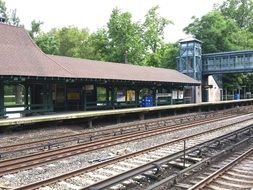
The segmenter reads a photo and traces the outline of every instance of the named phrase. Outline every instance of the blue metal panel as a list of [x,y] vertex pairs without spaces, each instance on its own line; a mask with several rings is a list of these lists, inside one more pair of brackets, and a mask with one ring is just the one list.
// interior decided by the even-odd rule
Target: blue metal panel
[[245,50],[243,51],[225,52],[221,53],[205,54],[203,54],[202,59],[202,66],[203,74],[207,74],[228,73],[235,73],[252,72],[253,70],[253,51]]
[[185,74],[197,80],[201,80],[202,76],[202,72],[201,51],[201,41],[198,40],[194,38],[191,38],[187,40],[180,41],[180,55],[177,63],[177,67],[180,72]]
[[[201,48],[201,44],[202,42],[194,38],[188,38],[188,39],[180,41],[180,55],[177,63],[177,67],[180,72],[189,76],[197,80],[201,81],[202,79],[202,67],[201,54],[202,56]],[[196,99],[195,89],[193,86],[191,92],[192,94],[191,96],[192,98],[195,103]]]
[[[207,75],[213,75],[215,80],[220,88],[223,86],[222,81],[222,74],[229,73],[240,73],[253,72],[253,50],[248,50],[225,52],[213,53],[205,54],[201,55],[201,44],[202,42],[194,38],[190,38],[182,41],[180,41],[180,54],[177,61],[177,67],[178,71],[191,77],[197,80],[202,81],[202,84],[207,84]],[[208,100],[208,94],[205,88],[202,92],[202,100]],[[194,92],[191,96],[194,97]]]

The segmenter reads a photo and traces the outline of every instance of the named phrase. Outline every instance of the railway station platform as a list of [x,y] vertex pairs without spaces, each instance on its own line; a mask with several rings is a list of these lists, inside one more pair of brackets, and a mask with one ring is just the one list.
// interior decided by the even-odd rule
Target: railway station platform
[[132,108],[111,110],[95,111],[72,112],[54,113],[47,115],[32,116],[17,118],[4,119],[0,119],[0,127],[32,125],[41,123],[52,122],[75,121],[79,120],[86,121],[88,126],[92,128],[92,123],[97,120],[102,118],[109,121],[115,120],[119,124],[123,119],[128,117],[142,120],[146,118],[155,118],[167,115],[175,115],[185,113],[198,112],[213,111],[231,108],[241,106],[253,105],[253,99],[244,99],[242,100],[237,100],[214,102],[209,102],[189,104],[170,105],[150,107]]

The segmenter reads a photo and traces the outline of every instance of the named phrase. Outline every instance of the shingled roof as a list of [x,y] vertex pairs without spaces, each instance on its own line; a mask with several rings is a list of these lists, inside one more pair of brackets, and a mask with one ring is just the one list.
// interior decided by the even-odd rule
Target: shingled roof
[[64,77],[70,77],[71,73],[66,69],[62,66],[50,58],[41,51],[32,40],[28,34],[23,27],[17,27],[1,23],[0,26],[0,75],[7,75],[30,76],[37,76],[48,77],[46,76],[57,77],[59,76]]
[[50,58],[51,58],[70,71],[75,76],[79,78],[89,78],[104,79],[123,80],[127,80],[157,82],[163,82],[184,83],[190,83],[194,84],[199,82],[175,70],[151,67],[128,64],[106,62],[90,60],[75,58],[61,56],[57,56],[51,55]]
[[97,61],[75,58],[60,56],[46,55],[37,47],[23,27],[17,27],[0,23],[0,75],[5,76],[28,76],[51,77],[81,78],[96,79],[128,80],[141,81],[166,82],[175,83],[196,84],[200,84],[199,82],[175,70],[134,65]]

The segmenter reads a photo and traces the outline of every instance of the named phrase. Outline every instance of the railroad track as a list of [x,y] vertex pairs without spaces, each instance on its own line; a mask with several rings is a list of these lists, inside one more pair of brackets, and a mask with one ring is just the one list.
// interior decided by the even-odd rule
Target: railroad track
[[[33,167],[37,165],[43,164],[57,160],[80,154],[87,153],[97,150],[125,143],[143,139],[145,138],[152,137],[156,135],[160,135],[166,133],[170,133],[191,128],[195,127],[200,125],[207,124],[221,120],[223,118],[217,118],[210,120],[199,121],[192,124],[186,125],[183,124],[169,127],[156,129],[135,134],[123,135],[125,136],[111,138],[109,139],[94,141],[89,143],[83,144],[79,144],[72,146],[57,149],[25,156],[12,159],[9,159],[0,161],[0,176],[23,169]],[[252,120],[251,116],[244,121]],[[231,118],[231,116],[225,117],[225,119]],[[235,123],[242,122],[239,121]]]
[[221,136],[237,130],[246,130],[252,129],[251,125],[253,124],[252,122],[248,122],[248,127],[239,126],[234,124],[225,126],[202,132],[189,136],[183,138],[179,138],[166,143],[149,148],[144,150],[129,154],[107,161],[97,164],[92,165],[88,167],[59,176],[54,178],[48,179],[43,181],[18,188],[16,189],[35,189],[44,186],[48,185],[52,188],[65,189],[67,184],[78,189],[100,189],[105,187],[109,184],[114,184],[133,176],[140,174],[149,169],[155,168],[155,164],[161,164],[169,160],[174,155],[183,150],[184,142],[187,144],[187,149],[189,149],[200,145],[208,141],[210,141]]
[[238,108],[234,108],[223,111],[213,112],[205,112],[200,114],[198,113],[188,114],[181,116],[174,116],[167,118],[159,119],[148,121],[139,122],[136,124],[124,125],[119,127],[102,129],[95,130],[88,132],[81,133],[72,135],[64,135],[59,137],[29,142],[4,146],[0,146],[0,157],[8,153],[14,154],[15,152],[26,151],[31,149],[47,147],[49,148],[58,146],[61,144],[71,143],[71,142],[90,141],[96,139],[112,136],[120,135],[128,133],[147,130],[159,127],[174,125],[176,124],[189,122],[200,119],[206,118],[219,117],[222,115],[236,115],[244,113],[249,113],[252,111],[252,107],[246,107]]
[[[159,131],[166,130],[169,128],[176,128],[181,129],[180,127],[184,125],[186,126],[200,122],[197,124],[204,124],[213,121],[232,118],[238,116],[243,115],[238,113],[234,114],[227,113],[227,109],[225,114],[227,115],[223,116],[224,112],[212,114],[201,114],[200,116],[196,115],[189,117],[177,118],[175,121],[171,122],[171,120],[161,120],[153,122],[143,123],[136,125],[125,126],[114,129],[103,129],[100,131],[98,130],[91,132],[74,135],[72,135],[50,139],[45,140],[19,144],[13,145],[8,146],[0,148],[0,160],[4,158],[11,158],[23,156],[25,154],[33,154],[37,152],[48,150],[55,148],[60,148],[59,144],[64,143],[73,142],[73,139],[68,138],[74,138],[77,143],[65,144],[65,148],[73,146],[78,146],[78,144],[88,144],[92,141],[96,141],[100,139],[104,139],[115,138],[115,136],[122,136],[130,134],[139,134],[147,131],[151,131],[155,132],[157,130]],[[61,139],[66,137],[68,139],[57,143],[57,139]],[[26,146],[31,146],[19,149],[14,149],[19,147],[23,147]],[[15,150],[3,151],[10,148]],[[32,146],[36,144],[36,146]]]
[[49,148],[63,144],[74,142],[78,143],[90,141],[111,136],[121,135],[123,134],[139,132],[161,127],[166,127],[180,124],[188,122],[193,122],[196,120],[200,120],[212,118],[217,118],[227,114],[228,118],[230,114],[232,117],[238,115],[236,112],[235,114],[229,113],[233,110],[227,110],[222,112],[210,113],[192,114],[181,116],[176,116],[162,119],[158,119],[151,121],[139,122],[136,124],[125,125],[118,127],[113,128],[99,129],[87,132],[71,135],[64,135],[59,137],[29,142],[16,144],[5,146],[0,146],[0,157],[6,154],[12,154],[16,152],[25,151],[32,149],[39,148],[45,148],[45,147]]
[[[237,137],[235,141],[235,139],[227,138],[220,139],[220,142],[207,147],[202,147],[199,152],[190,154],[197,155],[200,153],[202,160],[195,160],[193,164],[189,167],[179,169],[178,167],[174,167],[169,169],[170,173],[164,172],[162,176],[152,184],[147,184],[145,190],[159,190],[163,189],[180,190],[185,190],[190,188],[213,173],[227,164],[247,150],[253,146],[253,134],[248,132],[242,132],[235,135]],[[165,171],[169,171],[166,168]]]
[[239,190],[242,189],[244,190],[253,188],[253,148],[250,148],[250,149],[246,151],[241,154],[237,155],[237,157],[221,168],[190,188],[188,189],[191,190],[208,189],[212,189],[216,190],[221,189],[225,190],[228,189],[235,189]]

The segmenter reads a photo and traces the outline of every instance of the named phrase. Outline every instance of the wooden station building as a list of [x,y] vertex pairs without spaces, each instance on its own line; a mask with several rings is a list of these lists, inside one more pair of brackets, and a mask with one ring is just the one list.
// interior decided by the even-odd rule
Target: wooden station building
[[[0,116],[5,116],[11,113],[29,114],[65,111],[79,111],[105,109],[111,109],[129,107],[136,107],[140,106],[142,98],[147,95],[153,97],[153,105],[194,102],[194,98],[187,96],[192,94],[188,91],[194,86],[199,89],[201,83],[175,70],[134,65],[97,61],[44,54],[29,36],[24,27],[18,27],[5,24],[0,24]],[[20,88],[14,95],[7,94],[8,88],[11,86]],[[14,101],[8,99],[14,98]],[[18,96],[20,100],[17,102]]]

